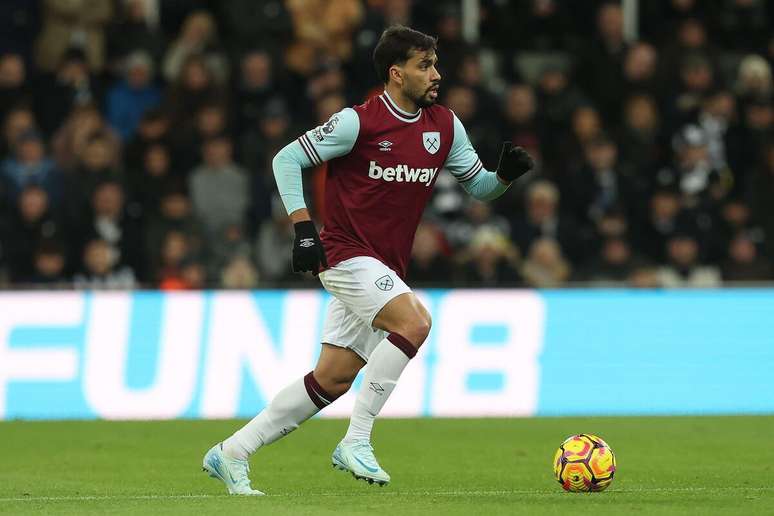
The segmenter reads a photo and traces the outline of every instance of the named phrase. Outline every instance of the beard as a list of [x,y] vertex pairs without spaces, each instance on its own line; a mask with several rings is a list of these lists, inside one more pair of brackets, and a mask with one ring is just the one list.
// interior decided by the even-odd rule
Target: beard
[[433,105],[437,102],[437,97],[434,98],[430,95],[431,89],[438,85],[433,85],[432,87],[421,91],[412,91],[409,97],[420,108],[424,108],[429,107]]

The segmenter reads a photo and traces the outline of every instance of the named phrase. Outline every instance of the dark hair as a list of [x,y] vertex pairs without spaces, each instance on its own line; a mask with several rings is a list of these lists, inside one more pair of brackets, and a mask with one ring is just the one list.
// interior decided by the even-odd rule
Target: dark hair
[[435,50],[437,46],[437,38],[401,25],[393,25],[383,32],[373,54],[373,59],[378,77],[386,84],[388,80],[390,66],[405,63],[409,58],[412,50],[424,51]]

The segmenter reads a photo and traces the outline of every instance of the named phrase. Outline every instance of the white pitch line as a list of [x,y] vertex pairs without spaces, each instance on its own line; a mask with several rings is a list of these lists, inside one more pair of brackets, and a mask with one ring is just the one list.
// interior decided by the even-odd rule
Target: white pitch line
[[[463,496],[480,497],[518,495],[529,495],[548,496],[565,495],[561,490],[544,491],[540,490],[499,490],[417,491],[373,491],[356,491],[344,493],[293,493],[269,494],[265,498],[269,499],[278,498],[303,497],[345,497],[374,495],[379,496]],[[193,499],[226,498],[228,495],[198,494],[188,494],[186,495],[107,495],[63,496],[46,496],[40,497],[32,496],[0,498],[0,502],[46,502],[69,501],[99,501],[122,500],[170,500]],[[695,487],[673,488],[650,488],[612,489],[609,493],[637,494],[679,492],[689,493],[694,492],[740,491],[757,492],[769,492],[774,491],[774,487],[755,487],[742,486],[738,487]],[[255,497],[259,499],[264,497]]]

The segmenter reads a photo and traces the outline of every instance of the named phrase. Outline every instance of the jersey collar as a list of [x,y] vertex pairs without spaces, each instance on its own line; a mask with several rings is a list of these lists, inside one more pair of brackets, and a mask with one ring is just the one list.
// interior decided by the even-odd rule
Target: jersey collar
[[379,96],[380,100],[384,103],[390,113],[396,118],[402,121],[410,123],[418,121],[421,115],[422,109],[420,108],[414,113],[410,113],[398,107],[396,103],[390,97],[386,90],[385,90],[383,94]]

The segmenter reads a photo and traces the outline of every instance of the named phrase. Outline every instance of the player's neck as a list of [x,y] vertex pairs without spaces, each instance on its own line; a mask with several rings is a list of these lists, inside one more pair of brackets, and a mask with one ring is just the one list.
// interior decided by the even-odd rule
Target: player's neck
[[385,92],[389,97],[390,100],[399,108],[408,114],[416,114],[419,110],[419,106],[412,100],[404,96],[398,86],[390,83],[385,86]]

